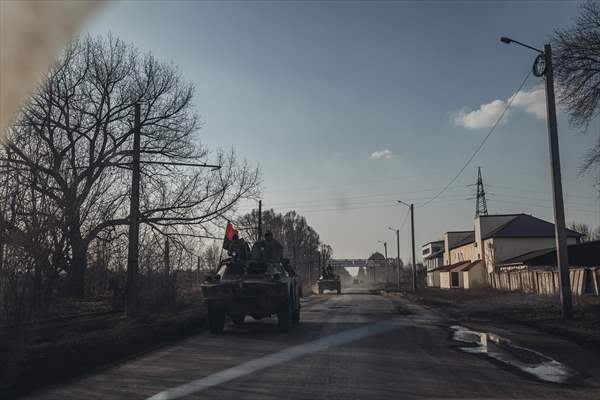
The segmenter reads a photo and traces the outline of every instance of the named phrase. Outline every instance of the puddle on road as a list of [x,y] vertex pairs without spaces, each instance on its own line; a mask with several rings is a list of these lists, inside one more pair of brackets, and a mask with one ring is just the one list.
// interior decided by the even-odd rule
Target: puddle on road
[[481,332],[473,331],[461,326],[455,325],[450,327],[453,331],[453,340],[473,345],[471,346],[459,347],[462,351],[473,354],[480,354],[485,355],[531,375],[545,382],[558,383],[565,383],[570,379],[578,375],[578,372],[555,360],[543,354],[527,348],[517,345],[510,340],[489,332]]

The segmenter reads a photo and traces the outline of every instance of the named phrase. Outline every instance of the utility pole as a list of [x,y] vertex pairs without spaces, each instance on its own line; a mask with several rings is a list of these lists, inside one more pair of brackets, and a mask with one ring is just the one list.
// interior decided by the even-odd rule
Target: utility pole
[[552,184],[554,204],[555,229],[555,233],[557,252],[557,258],[561,288],[561,313],[563,319],[572,319],[572,296],[570,282],[569,264],[565,223],[563,194],[561,176],[558,136],[553,75],[552,54],[551,44],[544,45],[545,79],[545,83],[547,114]]
[[415,244],[414,221],[414,204],[412,203],[410,204],[411,224],[412,249],[412,288],[413,292],[416,292],[417,288],[416,265],[415,248]]
[[397,250],[397,285],[399,290],[401,286],[401,274],[400,255],[400,248],[399,233],[399,229],[396,229]]
[[168,236],[165,240],[164,261],[166,278],[168,279],[168,278],[170,274],[170,242],[168,238]]
[[391,227],[388,227],[389,230],[394,231],[396,235],[397,249],[397,258],[396,262],[397,272],[397,278],[396,276],[397,282],[397,286],[399,290],[401,286],[400,283],[401,276],[400,271],[400,248],[399,233],[399,229],[395,229]]
[[198,254],[197,259],[197,283],[200,283],[200,276],[201,262],[201,258]]
[[385,270],[384,268],[385,274],[385,282],[387,286],[387,284],[389,275],[388,270],[388,265],[387,246],[387,242],[384,242],[384,247],[385,265]]
[[262,200],[259,200],[258,211],[258,236],[257,240],[262,240]]
[[129,229],[128,259],[127,270],[126,299],[125,312],[128,317],[135,316],[138,310],[138,290],[137,283],[139,250],[139,211],[140,189],[140,135],[141,115],[140,104],[136,103],[134,112],[135,116],[133,138],[133,161],[131,165],[132,171],[132,180],[130,204]]
[[406,206],[410,208],[411,222],[411,230],[412,252],[412,291],[416,293],[417,287],[416,265],[415,246],[414,220],[414,203],[409,204],[397,199],[397,202]]
[[550,160],[555,224],[555,237],[560,289],[561,315],[563,319],[571,319],[573,314],[572,297],[570,282],[569,264],[564,211],[564,204],[561,177],[559,149],[555,99],[552,57],[552,49],[550,44],[545,44],[544,51],[507,37],[501,37],[500,41],[507,44],[514,43],[538,53],[533,65],[533,74],[537,77],[544,77],[545,87]]

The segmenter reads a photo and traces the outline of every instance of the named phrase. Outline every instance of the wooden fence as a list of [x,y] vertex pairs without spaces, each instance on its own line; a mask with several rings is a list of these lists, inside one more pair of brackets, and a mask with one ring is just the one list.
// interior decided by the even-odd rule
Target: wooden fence
[[[559,276],[557,271],[535,269],[537,270],[525,269],[523,270],[508,270],[496,272],[490,274],[490,285],[494,288],[502,290],[516,291],[520,291],[545,295],[551,295],[558,294],[559,290]],[[600,268],[572,268],[570,271],[571,288],[574,295],[582,295],[587,294],[600,296]]]

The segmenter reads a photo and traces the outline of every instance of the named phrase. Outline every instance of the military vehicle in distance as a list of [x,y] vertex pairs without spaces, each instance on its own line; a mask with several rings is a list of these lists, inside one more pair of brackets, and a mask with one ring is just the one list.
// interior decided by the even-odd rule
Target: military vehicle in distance
[[339,275],[335,274],[331,265],[329,265],[323,269],[323,273],[317,282],[319,294],[323,294],[325,290],[332,290],[337,291],[337,294],[341,294],[341,281]]
[[251,259],[247,260],[234,257],[223,260],[217,272],[208,275],[201,288],[208,314],[208,325],[211,333],[223,333],[225,320],[228,315],[235,324],[242,325],[247,314],[257,320],[276,314],[279,328],[283,333],[288,331],[300,321],[300,308],[301,288],[297,275],[287,259],[283,258],[279,261],[265,260],[259,256],[255,258],[257,243],[260,247],[260,241],[254,244],[252,251],[253,255]]

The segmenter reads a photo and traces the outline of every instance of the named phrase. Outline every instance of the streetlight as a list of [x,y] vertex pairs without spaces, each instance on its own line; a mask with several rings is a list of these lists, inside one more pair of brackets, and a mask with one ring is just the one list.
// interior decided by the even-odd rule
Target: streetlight
[[561,307],[561,314],[563,319],[572,319],[572,296],[570,284],[564,210],[563,192],[562,188],[558,138],[556,114],[551,44],[545,44],[543,51],[510,38],[501,37],[500,41],[507,44],[514,43],[538,53],[533,65],[533,74],[537,77],[545,76],[545,86],[549,145],[555,224],[555,234],[559,275]]
[[386,284],[388,279],[387,252],[387,242],[378,240],[378,242],[383,244],[384,246],[384,254],[385,258],[384,263],[384,270],[385,274],[384,277],[384,281]]
[[414,204],[408,204],[398,199],[397,202],[406,206],[409,207],[411,216],[411,230],[412,252],[412,292],[416,292],[417,288],[416,267],[415,246],[414,223]]
[[395,229],[391,227],[388,227],[389,230],[394,231],[395,231],[396,235],[397,247],[397,285],[399,290],[401,285],[400,279],[401,281],[400,264],[400,248],[399,233],[399,229]]

